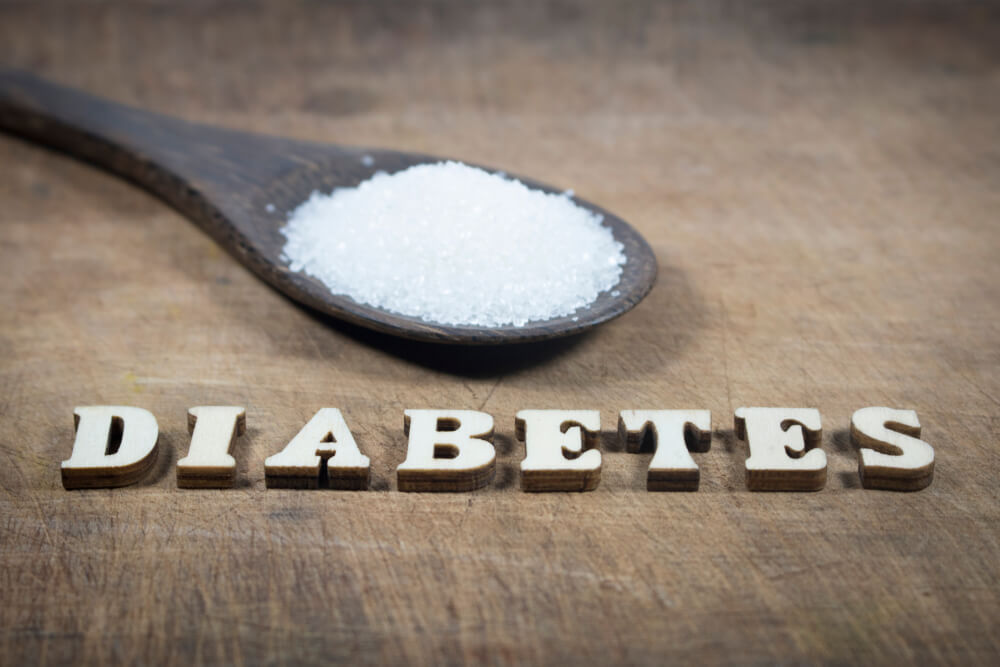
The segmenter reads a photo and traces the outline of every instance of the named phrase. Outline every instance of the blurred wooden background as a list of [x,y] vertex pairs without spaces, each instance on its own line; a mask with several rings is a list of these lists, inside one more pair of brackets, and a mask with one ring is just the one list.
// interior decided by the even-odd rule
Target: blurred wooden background
[[[631,221],[652,243],[662,267],[658,287],[634,312],[581,339],[510,349],[461,350],[400,342],[315,317],[266,288],[184,219],[148,195],[98,170],[2,135],[0,146],[0,663],[504,663],[996,663],[1000,655],[1000,504],[1000,262],[1000,8],[992,2],[436,2],[400,3],[0,2],[0,65],[19,67],[111,98],[200,121],[294,137],[431,152],[496,166],[569,188]],[[404,457],[402,410],[413,406],[483,409],[497,418],[499,469],[495,485],[474,494],[430,495],[396,493],[394,470]],[[813,494],[750,494],[743,483],[745,444],[733,438],[731,413],[740,405],[814,406],[822,411],[830,472],[826,490]],[[146,406],[160,419],[162,456],[152,476],[135,487],[110,491],[64,492],[57,466],[71,451],[73,406],[104,403]],[[605,431],[602,485],[594,493],[527,495],[518,490],[514,411],[530,407],[600,408]],[[643,491],[648,455],[625,454],[613,436],[617,409],[644,407],[710,407],[716,428],[711,452],[698,456],[703,488],[693,495]],[[361,493],[264,490],[263,464],[322,406],[339,406],[373,466],[373,490]],[[851,411],[868,404],[916,409],[938,458],[933,486],[914,495],[861,490],[846,429]],[[240,488],[221,492],[176,490],[174,463],[186,450],[185,410],[210,403],[246,405],[250,432],[237,446]]]

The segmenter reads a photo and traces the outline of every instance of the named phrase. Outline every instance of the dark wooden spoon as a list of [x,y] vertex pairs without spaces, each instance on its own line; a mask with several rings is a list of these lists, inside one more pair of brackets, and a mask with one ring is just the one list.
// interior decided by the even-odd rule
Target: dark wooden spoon
[[[540,340],[577,333],[614,318],[634,307],[651,289],[657,273],[656,259],[646,241],[622,219],[577,198],[576,203],[599,213],[618,241],[624,244],[626,259],[616,297],[607,292],[571,317],[560,317],[519,326],[486,327],[441,325],[379,309],[330,292],[322,283],[303,273],[290,271],[280,256],[285,240],[279,230],[285,222],[285,213],[304,201],[313,191],[355,186],[379,170],[392,173],[417,164],[441,161],[431,156],[385,150],[306,142],[200,125],[122,105],[47,82],[26,72],[4,71],[0,73],[0,129],[93,162],[151,191],[198,224],[258,276],[290,298],[335,317],[369,328],[412,339],[459,344],[499,344]],[[560,190],[518,176],[530,186],[554,193]]]

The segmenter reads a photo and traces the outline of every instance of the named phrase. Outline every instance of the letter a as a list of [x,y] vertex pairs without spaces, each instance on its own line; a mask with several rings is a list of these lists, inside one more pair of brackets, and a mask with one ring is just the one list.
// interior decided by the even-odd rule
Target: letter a
[[267,488],[288,488],[315,489],[320,487],[320,480],[325,462],[328,477],[328,488],[346,490],[363,490],[368,488],[370,472],[370,460],[360,452],[339,410],[334,408],[321,408],[282,451],[265,459],[265,480]]

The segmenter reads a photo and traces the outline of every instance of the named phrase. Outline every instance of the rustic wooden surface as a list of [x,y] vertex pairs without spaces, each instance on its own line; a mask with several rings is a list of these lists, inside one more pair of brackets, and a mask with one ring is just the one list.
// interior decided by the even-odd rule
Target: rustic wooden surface
[[[111,97],[195,120],[284,135],[451,155],[540,177],[620,214],[650,239],[661,265],[658,286],[634,312],[582,338],[510,350],[462,350],[399,342],[315,317],[263,285],[193,225],[152,197],[98,170],[5,136],[0,144],[0,663],[460,663],[863,662],[995,663],[1000,653],[1000,458],[1000,15],[995,5],[976,3],[637,4],[288,3],[277,6],[193,3],[5,3],[0,6],[0,61]],[[485,491],[454,495],[399,494],[392,471],[403,459],[402,410],[413,407],[482,408],[497,417],[498,481]],[[60,487],[59,461],[70,454],[73,406],[100,403],[145,406],[160,419],[162,455],[150,478],[127,489],[67,492]],[[744,487],[745,444],[733,439],[732,412],[740,405],[815,406],[822,412],[830,481],[819,493],[751,494]],[[524,447],[513,439],[514,412],[529,407],[600,408],[605,432],[602,485],[590,494],[523,494],[515,472]],[[715,430],[697,494],[646,493],[646,455],[626,454],[613,438],[617,409],[645,407],[711,408]],[[373,467],[372,492],[265,490],[262,460],[282,447],[321,405],[340,407]],[[881,404],[916,410],[937,456],[934,483],[917,494],[861,490],[847,428],[854,408]],[[246,405],[248,433],[235,448],[241,478],[235,490],[177,490],[173,466],[187,448],[186,409],[212,403]]]

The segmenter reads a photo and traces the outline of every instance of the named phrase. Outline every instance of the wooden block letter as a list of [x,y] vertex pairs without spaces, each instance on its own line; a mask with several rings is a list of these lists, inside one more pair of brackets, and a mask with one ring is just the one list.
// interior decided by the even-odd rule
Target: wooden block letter
[[595,489],[600,481],[601,465],[601,453],[595,449],[600,434],[600,413],[596,410],[521,410],[516,414],[515,428],[518,439],[525,442],[526,456],[521,465],[521,490],[534,492],[551,491],[589,491]]
[[409,438],[406,460],[397,469],[398,490],[412,492],[435,491],[472,491],[491,483],[495,473],[495,450],[492,444],[494,425],[492,416],[482,412],[467,410],[404,410],[404,431]]
[[370,472],[370,459],[361,453],[339,409],[322,407],[282,451],[265,459],[265,480],[267,488],[286,488],[315,489],[321,486],[320,480],[325,468],[328,480],[327,488],[346,490],[363,490],[368,488]]
[[619,416],[618,428],[619,436],[628,452],[640,452],[640,445],[648,433],[651,437],[655,453],[647,472],[647,491],[694,491],[698,489],[700,476],[698,467],[687,450],[703,452],[710,448],[711,438],[711,413],[707,410],[622,410]]
[[245,432],[245,408],[235,406],[198,406],[188,410],[188,429],[192,436],[188,455],[177,462],[177,487],[182,488],[232,488],[236,483],[236,462],[231,452],[237,437]]
[[148,411],[140,408],[121,406],[87,406],[74,408],[76,435],[71,457],[61,463],[62,481],[65,489],[125,486],[134,483],[143,477],[155,462],[157,453],[158,426],[155,417]]
[[825,486],[827,465],[825,452],[818,449],[821,439],[821,418],[818,410],[810,408],[777,408],[741,407],[735,411],[735,430],[737,438],[746,439],[750,450],[750,456],[746,461],[747,485],[750,490],[771,491],[816,491]]
[[934,450],[930,445],[919,439],[921,428],[916,412],[911,410],[900,410],[882,407],[867,407],[856,411],[851,418],[851,440],[859,449],[859,474],[864,488],[915,491],[927,487],[932,481],[934,465]]

